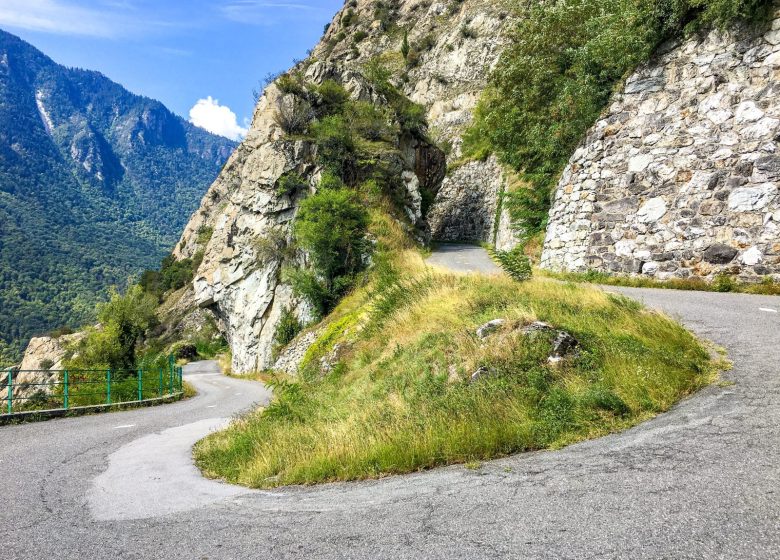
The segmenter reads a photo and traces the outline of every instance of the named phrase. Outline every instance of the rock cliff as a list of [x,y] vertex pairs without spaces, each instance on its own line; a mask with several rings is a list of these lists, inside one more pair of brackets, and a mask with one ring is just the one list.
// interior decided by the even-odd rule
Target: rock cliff
[[780,122],[780,11],[767,30],[743,29],[725,33],[714,31],[678,44],[664,45],[650,62],[634,72],[571,159],[559,183],[551,213],[542,260],[542,267],[576,271],[591,269],[611,272],[643,274],[660,278],[711,277],[724,272],[749,281],[768,275],[780,276]]
[[[501,53],[512,20],[499,3],[476,0],[454,0],[434,3],[424,0],[352,0],[335,17],[311,55],[291,70],[313,85],[331,79],[341,84],[353,98],[383,105],[386,101],[363,79],[365,64],[377,60],[392,73],[391,80],[402,94],[425,107],[429,142],[400,135],[388,163],[402,180],[404,192],[399,193],[410,225],[420,238],[492,240],[499,236],[495,226],[503,226],[502,240],[508,239],[506,217],[496,220],[498,200],[504,183],[501,167],[493,160],[463,164],[445,175],[445,164],[460,159],[461,139],[489,73]],[[310,313],[281,279],[281,256],[267,256],[269,244],[280,249],[287,243],[299,199],[296,194],[278,194],[276,186],[280,178],[291,171],[305,178],[313,190],[322,171],[312,164],[310,142],[284,135],[275,117],[280,107],[290,102],[288,94],[272,82],[257,103],[248,137],[232,155],[191,219],[174,253],[176,258],[190,258],[202,251],[203,259],[192,283],[197,304],[213,311],[233,350],[233,371],[241,372],[273,366],[273,340],[277,323],[285,310],[292,310],[304,320]],[[433,200],[423,200],[426,192]]]

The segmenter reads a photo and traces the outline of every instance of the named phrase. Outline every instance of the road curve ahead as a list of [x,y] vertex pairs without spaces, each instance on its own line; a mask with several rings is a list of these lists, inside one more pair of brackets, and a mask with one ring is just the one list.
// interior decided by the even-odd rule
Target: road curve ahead
[[[699,334],[727,347],[735,367],[723,377],[735,384],[711,386],[657,418],[628,431],[555,451],[520,455],[487,463],[475,471],[458,466],[371,482],[261,492],[193,483],[183,501],[165,487],[168,480],[175,489],[182,463],[174,459],[171,473],[160,458],[169,446],[179,456],[194,434],[177,432],[177,427],[224,417],[264,396],[249,384],[219,377],[191,377],[206,394],[193,400],[166,407],[0,428],[0,478],[5,486],[0,530],[3,558],[172,558],[191,559],[302,558],[323,559],[418,558],[663,559],[780,559],[780,313],[780,298],[727,294],[620,289],[626,293],[677,316]],[[150,459],[161,480],[149,482]],[[157,502],[146,494],[151,487],[160,493]],[[137,488],[131,483],[134,475],[142,479]]]

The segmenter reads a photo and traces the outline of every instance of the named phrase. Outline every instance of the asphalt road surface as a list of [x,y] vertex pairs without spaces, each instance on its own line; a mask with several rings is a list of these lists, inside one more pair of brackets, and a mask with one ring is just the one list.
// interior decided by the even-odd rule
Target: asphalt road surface
[[0,557],[10,559],[78,558],[187,559],[311,558],[316,559],[542,558],[559,559],[613,558],[650,559],[780,558],[780,312],[780,297],[655,290],[622,289],[618,290],[675,315],[698,334],[726,347],[735,367],[723,376],[734,385],[713,385],[679,404],[671,411],[626,432],[548,452],[529,453],[487,463],[475,471],[456,466],[378,481],[254,492],[201,479],[189,460],[191,443],[235,413],[269,397],[259,385],[217,376],[210,365],[184,374],[202,393],[189,401],[147,409],[0,428],[0,477],[4,507],[0,508]]
[[485,249],[478,246],[455,244],[441,244],[429,257],[426,262],[433,266],[459,272],[471,273],[476,272],[484,274],[501,274],[502,270],[497,266]]

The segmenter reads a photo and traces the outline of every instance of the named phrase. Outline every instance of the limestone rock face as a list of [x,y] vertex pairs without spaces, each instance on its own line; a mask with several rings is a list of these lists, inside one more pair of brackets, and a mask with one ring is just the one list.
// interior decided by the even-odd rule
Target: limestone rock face
[[676,45],[664,45],[655,58],[632,75],[570,161],[559,182],[552,209],[542,257],[542,267],[576,271],[595,269],[610,272],[645,274],[660,278],[711,277],[724,271],[749,281],[771,274],[780,279],[780,44],[777,40],[780,23],[780,11],[766,32],[743,29],[727,33],[715,31]]
[[[441,149],[401,136],[388,164],[399,175],[403,190],[396,198],[403,201],[406,217],[422,238],[494,240],[498,198],[504,179],[500,166],[493,160],[466,165],[445,178],[446,164],[460,158],[462,137],[489,74],[501,53],[512,25],[508,10],[485,0],[433,3],[423,0],[360,0],[348,3],[335,17],[311,56],[293,69],[315,84],[330,78],[342,84],[354,99],[383,103],[362,75],[366,63],[380,56],[400,91],[426,108],[430,137],[448,153],[446,160]],[[259,100],[247,138],[230,157],[221,174],[204,197],[200,208],[191,218],[173,254],[178,259],[191,258],[202,252],[203,260],[192,282],[196,304],[213,312],[233,351],[233,372],[243,372],[273,367],[272,348],[276,327],[283,310],[289,309],[306,321],[311,314],[281,279],[281,256],[268,255],[267,247],[274,244],[281,248],[291,237],[290,227],[300,199],[276,194],[276,183],[283,174],[293,171],[308,179],[313,190],[321,172],[310,163],[312,146],[307,141],[287,139],[273,118],[285,95],[272,83]],[[408,64],[400,53],[405,29],[412,49]],[[291,368],[304,350],[299,349],[282,366]],[[421,194],[423,189],[436,195],[427,208]]]

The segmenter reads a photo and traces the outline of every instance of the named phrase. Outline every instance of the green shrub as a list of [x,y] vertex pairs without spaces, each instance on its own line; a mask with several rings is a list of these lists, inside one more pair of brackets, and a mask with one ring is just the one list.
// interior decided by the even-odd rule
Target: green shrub
[[300,96],[305,96],[305,89],[302,78],[298,74],[285,73],[277,78],[275,82],[278,89],[284,94],[290,94]]
[[162,262],[160,272],[162,279],[162,286],[164,291],[172,290],[178,290],[193,280],[193,263],[192,259],[188,259],[176,260],[172,255],[168,255]]
[[101,326],[88,329],[85,337],[77,346],[73,359],[66,361],[66,368],[81,369],[111,369],[121,373],[135,369],[137,365],[136,354],[137,346],[142,339],[145,332],[157,323],[155,312],[158,300],[139,286],[133,286],[123,295],[113,289],[109,302],[98,304],[97,315]]
[[288,270],[285,275],[296,293],[307,300],[317,310],[324,315],[352,285],[356,274],[363,268],[367,249],[365,235],[368,225],[368,214],[355,192],[344,188],[321,188],[317,193],[304,200],[301,204],[294,225],[295,236],[298,244],[310,257],[312,270]]
[[[195,272],[202,261],[204,253],[200,248],[192,259],[176,260],[173,255],[168,255],[162,260],[160,270],[147,270],[142,273],[139,280],[139,286],[146,293],[152,295],[161,300],[164,293],[170,290],[178,290],[192,281]],[[198,239],[202,238],[199,231]],[[212,228],[206,228],[206,232]]]
[[355,193],[347,189],[321,189],[318,193],[301,202],[294,226],[296,238],[301,247],[309,253],[315,269],[327,280],[354,273],[361,269],[365,250],[365,234],[368,224],[368,216],[366,210]]
[[198,270],[203,260],[205,255],[205,251],[203,248],[199,248],[193,256],[191,260],[191,271],[192,273],[191,278],[194,277],[194,273]]
[[734,280],[731,276],[726,273],[721,273],[716,276],[714,280],[713,285],[715,291],[720,292],[729,292],[734,291],[736,284]]
[[350,8],[345,13],[342,17],[341,22],[343,26],[347,27],[353,24],[357,20],[354,10]]
[[207,245],[213,235],[214,230],[213,227],[203,225],[199,228],[197,232],[197,236],[196,241],[199,245]]
[[382,30],[387,31],[391,29],[395,26],[395,22],[397,18],[397,4],[392,0],[378,0],[374,7],[374,20],[379,21]]
[[401,46],[400,51],[405,61],[407,60],[410,52],[410,46],[408,38],[408,30],[405,30],[404,33]]
[[295,197],[301,192],[307,190],[309,186],[308,181],[295,172],[291,171],[282,175],[277,181],[276,192],[279,197],[284,196]]
[[280,347],[283,347],[287,345],[301,332],[303,325],[294,313],[288,308],[284,308],[281,314],[276,330],[274,338],[275,343]]
[[385,109],[369,102],[362,101],[359,101],[349,104],[345,111],[345,116],[351,128],[358,136],[371,141],[388,140],[392,131],[391,127],[388,122],[388,116]]
[[477,33],[470,27],[467,25],[463,25],[460,29],[460,33],[463,38],[468,39],[473,39],[477,37]]
[[161,273],[155,270],[146,270],[140,275],[139,284],[145,292],[154,295],[160,300],[164,294],[165,290]]
[[355,142],[349,124],[342,115],[330,115],[312,125],[311,130],[314,137],[317,150],[316,156],[317,162],[327,170],[345,180],[351,178],[355,163]]
[[418,135],[423,136],[427,130],[426,113],[425,107],[411,101],[404,97],[397,100],[394,105],[396,112],[396,118],[402,131],[412,133]]
[[354,33],[353,40],[355,44],[359,43],[368,37],[368,33],[362,30],[358,30],[355,34]]
[[45,359],[40,362],[39,367],[42,370],[50,370],[54,364],[54,362],[50,359]]
[[276,112],[274,114],[274,122],[287,134],[303,134],[307,132],[310,124],[315,115],[310,103],[305,99],[301,97],[288,95],[278,100]]
[[322,278],[318,277],[316,273],[312,270],[292,267],[286,267],[283,271],[283,280],[291,286],[294,294],[307,302],[311,307],[316,317],[321,318],[325,316],[330,310],[334,308],[338,300],[338,296],[334,296],[333,292]]
[[532,276],[532,266],[529,258],[524,254],[522,245],[519,245],[509,251],[505,251],[491,250],[491,254],[499,263],[504,270],[514,279],[518,281],[524,281],[529,280]]
[[311,87],[310,91],[315,101],[315,109],[316,115],[320,118],[342,112],[344,106],[349,99],[349,94],[342,86],[333,80],[325,80],[318,86]]
[[49,332],[47,336],[54,338],[58,338],[62,336],[67,335],[74,334],[75,330],[69,326],[63,325]]

